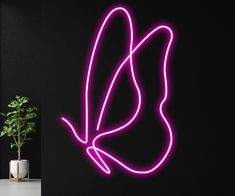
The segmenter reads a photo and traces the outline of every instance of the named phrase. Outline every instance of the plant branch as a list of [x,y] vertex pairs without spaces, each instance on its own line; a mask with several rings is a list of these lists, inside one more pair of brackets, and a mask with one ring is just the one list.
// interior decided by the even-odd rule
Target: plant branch
[[17,144],[16,138],[15,138],[14,134],[12,135],[14,140],[15,144]]

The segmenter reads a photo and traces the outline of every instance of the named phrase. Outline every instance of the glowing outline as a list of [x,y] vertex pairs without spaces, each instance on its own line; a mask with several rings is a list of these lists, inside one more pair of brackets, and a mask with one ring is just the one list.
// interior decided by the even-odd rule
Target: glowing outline
[[[111,171],[101,156],[105,156],[112,160],[125,169],[130,172],[136,174],[149,174],[158,169],[167,158],[172,148],[173,142],[173,136],[172,129],[163,111],[163,106],[167,99],[168,93],[167,63],[169,53],[173,40],[173,33],[170,27],[165,25],[161,25],[155,28],[145,35],[143,39],[133,48],[133,26],[130,14],[124,7],[116,7],[110,11],[103,21],[95,40],[90,59],[87,73],[85,91],[85,136],[83,140],[78,134],[76,130],[70,121],[66,117],[62,116],[61,119],[68,127],[72,132],[75,138],[81,143],[86,145],[86,151],[89,156],[104,173],[109,174],[111,173]],[[141,170],[134,169],[119,160],[110,154],[99,148],[96,144],[98,140],[105,136],[110,135],[122,130],[132,123],[136,118],[139,113],[142,104],[141,91],[138,85],[134,71],[132,55],[152,36],[161,30],[167,30],[170,34],[170,39],[167,45],[167,48],[164,54],[163,72],[164,82],[164,96],[161,101],[158,109],[162,119],[166,126],[168,131],[169,137],[169,144],[165,153],[163,157],[149,169],[145,169]],[[130,31],[130,46],[128,55],[118,67],[112,79],[110,84],[100,111],[98,120],[96,130],[99,131],[106,105],[111,95],[112,90],[115,83],[121,71],[125,64],[129,61],[130,68],[131,72],[131,77],[138,95],[138,103],[134,113],[130,119],[126,122],[120,126],[103,133],[97,135],[92,141],[91,147],[88,143],[89,141],[89,89],[90,77],[95,56],[98,45],[105,27],[112,15],[119,12],[123,14],[127,17],[129,23]],[[96,157],[91,153],[94,152]]]

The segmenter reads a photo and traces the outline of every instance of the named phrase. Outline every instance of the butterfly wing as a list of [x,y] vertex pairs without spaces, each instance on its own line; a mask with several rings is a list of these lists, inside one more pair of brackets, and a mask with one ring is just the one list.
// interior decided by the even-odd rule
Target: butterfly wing
[[[107,107],[110,100],[111,95],[115,86],[116,82],[124,70],[124,68],[128,68],[133,88],[137,95],[137,103],[134,109],[134,112],[130,115],[128,119],[118,124],[118,129],[121,130],[129,125],[135,118],[139,111],[141,102],[140,90],[135,76],[133,65],[132,55],[131,55],[133,48],[133,26],[130,14],[124,7],[118,7],[111,10],[107,15],[103,21],[100,27],[96,37],[90,58],[89,63],[86,80],[85,93],[85,101],[84,99],[85,107],[86,131],[88,134],[90,118],[89,112],[90,114],[90,99],[91,95],[90,91],[92,80],[92,72],[94,72],[94,62],[96,58],[96,54],[106,28],[112,18],[118,14],[122,15],[128,24],[129,30],[128,34],[129,36],[128,52],[129,57],[124,60],[115,70],[104,97],[100,109],[99,107],[97,122],[95,127],[97,131],[100,131],[102,124],[104,120],[104,115],[107,111]],[[103,160],[97,148],[90,146],[86,149],[89,156],[105,173],[109,174],[110,170],[106,164]],[[105,129],[105,132],[109,132],[110,130]]]
[[[109,100],[109,96],[111,92],[111,90],[114,86],[115,81],[120,75],[123,71],[124,68],[128,66],[129,71],[130,70],[132,81],[135,88],[134,88],[138,95],[138,98],[140,98],[140,94],[137,83],[134,73],[132,65],[133,65],[132,58],[129,58],[123,65],[118,67],[114,73],[116,74],[113,77],[113,83],[111,84],[112,88],[109,88],[101,108],[99,108],[99,114],[97,119],[97,123],[94,123],[92,119],[90,114],[92,113],[91,102],[92,102],[91,97],[93,98],[91,91],[94,84],[93,78],[96,73],[95,65],[97,60],[99,49],[102,44],[102,39],[104,36],[108,26],[112,19],[119,14],[125,19],[128,25],[129,32],[128,33],[129,41],[127,50],[127,54],[131,52],[133,47],[133,26],[130,14],[124,7],[118,7],[111,10],[105,17],[103,21],[100,26],[96,36],[94,42],[88,62],[84,84],[84,90],[82,95],[83,97],[83,106],[84,126],[85,130],[84,131],[84,136],[80,136],[77,130],[73,124],[71,120],[64,116],[61,117],[62,122],[67,126],[70,131],[74,135],[75,139],[84,144],[87,144],[92,136],[90,136],[91,130],[95,128],[99,132],[101,125],[103,121],[103,117],[107,107],[106,107]],[[133,115],[132,116],[136,115],[137,108],[140,108],[140,102],[139,100]],[[129,122],[124,122],[123,125],[127,124]],[[134,117],[130,117],[131,120]]]
[[[167,44],[167,46],[163,53],[164,55],[164,59],[162,65],[163,92],[164,92],[159,105],[157,109],[157,113],[159,113],[162,121],[167,131],[168,138],[168,142],[166,150],[160,158],[156,161],[148,168],[144,168],[140,169],[134,168],[126,163],[122,161],[114,155],[101,148],[98,143],[111,135],[112,137],[116,133],[121,131],[129,125],[133,123],[139,112],[138,106],[136,112],[129,121],[127,119],[127,123],[123,125],[123,124],[111,130],[101,133],[94,138],[93,143],[93,149],[102,157],[107,157],[129,172],[137,174],[147,174],[151,173],[159,168],[169,155],[172,148],[173,142],[173,135],[171,126],[164,111],[164,107],[166,102],[168,98],[168,81],[167,68],[169,53],[172,45],[173,39],[173,33],[170,27],[165,25],[161,25],[153,29],[148,33],[144,37],[133,49],[130,53],[124,60],[119,67],[122,67],[128,60],[132,59],[132,54],[137,53],[142,46],[160,32],[162,31],[166,32],[169,38]],[[108,101],[113,89],[115,83],[117,80],[118,70],[112,79],[107,92],[103,105],[104,110],[107,105],[107,101]],[[139,100],[141,101],[141,91]],[[132,66],[133,70],[134,68],[133,64]],[[139,105],[141,106],[141,102]]]

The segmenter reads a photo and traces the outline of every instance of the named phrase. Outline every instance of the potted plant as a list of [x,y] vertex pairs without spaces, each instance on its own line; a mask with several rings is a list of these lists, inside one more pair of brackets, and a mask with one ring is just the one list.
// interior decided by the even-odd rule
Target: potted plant
[[[4,124],[1,131],[0,132],[0,137],[4,137],[4,136],[13,138],[11,144],[10,142],[10,147],[17,150],[18,155],[18,159],[16,160],[11,160],[9,166],[9,175],[10,179],[14,179],[18,181],[24,179],[27,175],[29,178],[29,164],[28,160],[22,160],[21,157],[21,150],[23,146],[27,141],[31,140],[30,135],[30,134],[35,132],[35,128],[36,124],[34,121],[37,116],[37,108],[35,107],[30,107],[28,106],[29,102],[29,98],[25,97],[15,96],[15,100],[14,98],[8,105],[9,109],[11,110],[7,113],[0,113],[5,119]],[[14,178],[10,177],[13,176]]]

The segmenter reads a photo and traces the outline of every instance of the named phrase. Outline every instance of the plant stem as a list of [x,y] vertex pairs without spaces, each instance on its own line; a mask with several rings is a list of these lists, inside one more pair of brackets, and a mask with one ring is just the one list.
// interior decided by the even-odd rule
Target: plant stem
[[17,150],[18,154],[18,158],[19,162],[21,158],[21,150],[19,145],[20,143],[20,133],[18,129],[18,152]]
[[13,135],[14,142],[17,143],[15,136]]
[[[20,124],[18,121],[17,125],[18,137],[18,152],[17,150],[18,154],[18,161],[20,161],[21,157],[21,151],[20,144],[21,140],[20,131]],[[19,115],[18,117],[20,117],[20,111],[17,112],[19,112],[18,116]]]
[[18,161],[22,160],[21,159],[21,151],[19,147],[17,153],[18,151]]

